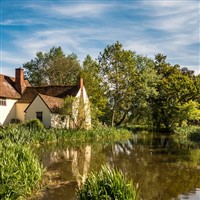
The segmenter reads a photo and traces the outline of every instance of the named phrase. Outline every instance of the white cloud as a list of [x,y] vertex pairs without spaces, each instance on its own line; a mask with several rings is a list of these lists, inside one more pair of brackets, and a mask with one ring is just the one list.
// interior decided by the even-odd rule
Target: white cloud
[[25,25],[35,25],[43,23],[41,21],[39,22],[33,19],[7,19],[2,21],[1,20],[0,25],[5,26],[10,26]]
[[83,3],[77,4],[78,3],[71,5],[67,4],[59,6],[55,6],[55,5],[49,8],[48,12],[53,14],[59,14],[59,16],[62,16],[74,18],[92,17],[101,16],[101,14],[105,12],[110,6],[106,5],[108,4],[96,3]]
[[72,1],[66,2],[68,1],[61,1],[63,2],[55,3],[49,2],[48,6],[42,2],[40,4],[36,3],[38,4],[33,3],[25,5],[24,8],[32,9],[33,10],[37,10],[46,15],[47,13],[50,17],[51,16],[58,18],[83,18],[87,17],[91,18],[100,16],[104,13],[109,9],[110,9],[112,5],[107,3],[93,2],[79,2]]
[[[5,25],[22,24],[36,25],[41,24],[45,26],[30,26],[28,31],[21,30],[9,32],[13,37],[12,45],[13,51],[6,53],[4,59],[11,63],[24,63],[35,57],[36,52],[41,51],[47,51],[53,46],[61,46],[65,53],[68,54],[72,52],[76,53],[82,62],[88,53],[95,59],[106,46],[111,44],[118,40],[123,44],[126,49],[135,50],[137,54],[142,54],[152,58],[158,53],[166,54],[171,62],[180,61],[180,65],[190,65],[197,69],[200,66],[198,58],[200,56],[198,51],[194,44],[199,44],[199,16],[199,8],[195,1],[144,1],[127,4],[115,2],[104,3],[97,3],[93,1],[89,2],[81,2],[77,3],[62,1],[62,4],[49,2],[49,5],[43,2],[35,4],[26,5],[24,9],[31,9],[34,11],[35,19],[32,14],[30,18],[18,19],[8,19],[3,22]],[[134,11],[139,13],[139,18],[135,18]],[[126,14],[131,17],[126,18]],[[19,57],[23,54],[23,58]]]

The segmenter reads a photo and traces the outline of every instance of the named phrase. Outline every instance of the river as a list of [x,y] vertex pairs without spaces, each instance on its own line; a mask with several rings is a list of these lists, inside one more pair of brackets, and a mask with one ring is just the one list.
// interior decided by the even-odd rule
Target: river
[[42,163],[47,168],[47,174],[46,176],[49,181],[49,185],[44,191],[41,196],[33,198],[35,200],[75,200],[75,193],[76,187],[80,184],[81,178],[85,179],[90,171],[99,171],[102,164],[106,164],[119,169],[125,174],[127,178],[133,180],[134,185],[139,188],[141,200],[182,200],[186,199],[193,200],[200,200],[200,148],[195,148],[183,147],[172,139],[171,137],[165,135],[159,136],[150,135],[145,133],[141,133],[139,134],[135,134],[127,141],[121,141],[113,144],[109,143],[103,144],[96,143],[88,144],[78,144],[74,145],[61,142],[57,144],[41,147],[36,151]]

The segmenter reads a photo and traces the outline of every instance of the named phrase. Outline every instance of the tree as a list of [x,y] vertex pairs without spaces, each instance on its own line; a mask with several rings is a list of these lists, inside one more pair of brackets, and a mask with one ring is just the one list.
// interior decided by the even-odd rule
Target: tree
[[131,108],[133,100],[135,93],[135,88],[137,80],[138,75],[135,66],[134,52],[126,50],[124,50],[122,44],[118,42],[112,45],[105,48],[103,53],[100,53],[100,56],[98,58],[100,70],[100,75],[102,78],[102,87],[106,88],[105,94],[108,99],[108,109],[107,109],[110,121],[111,126],[120,125],[125,119],[127,115]]
[[132,104],[131,109],[129,112],[129,122],[143,124],[152,126],[152,112],[151,108],[150,99],[157,97],[158,93],[156,88],[158,84],[160,76],[156,73],[154,61],[146,57],[139,55],[135,55],[135,59],[136,61],[135,66],[137,73],[137,83],[136,81],[134,85],[135,89],[134,92],[135,92]]
[[158,96],[151,99],[152,116],[154,123],[154,127],[158,130],[164,128],[168,130],[173,130],[176,124],[176,123],[180,123],[180,109],[182,105],[189,101],[194,99],[197,91],[195,86],[193,77],[191,73],[185,73],[188,71],[185,69],[181,71],[178,65],[173,66],[166,62],[166,57],[161,54],[157,54],[155,58],[155,67],[157,71],[157,74],[161,76],[158,84],[156,88],[158,92]]
[[25,76],[33,86],[52,85],[72,85],[76,83],[80,74],[81,68],[79,63],[75,54],[65,55],[62,50],[61,47],[52,47],[48,52],[44,53],[40,52],[36,53],[36,57],[29,62],[25,63],[23,66],[25,69]]
[[190,101],[187,102],[181,105],[180,104],[179,110],[180,114],[179,112],[180,126],[181,126],[184,121],[187,125],[189,123],[200,122],[200,104],[198,102],[190,100]]
[[97,62],[93,60],[92,59],[89,55],[87,55],[83,63],[83,69],[81,73],[81,77],[82,77],[84,81],[84,85],[87,91],[87,92],[90,102],[92,112],[92,117],[93,121],[97,119],[99,120],[104,116],[105,112],[106,105],[107,103],[107,99],[104,94],[105,91],[103,87],[101,87],[102,78],[99,75],[99,67]]

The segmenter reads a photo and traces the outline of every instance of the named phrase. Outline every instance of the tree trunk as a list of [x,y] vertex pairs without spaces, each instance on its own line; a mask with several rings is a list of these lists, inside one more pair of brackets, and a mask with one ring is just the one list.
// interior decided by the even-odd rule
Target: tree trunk
[[120,126],[124,121],[126,118],[127,113],[125,112],[122,117],[120,121],[116,123],[116,126]]
[[114,107],[112,113],[111,126],[114,127],[115,114],[115,110]]

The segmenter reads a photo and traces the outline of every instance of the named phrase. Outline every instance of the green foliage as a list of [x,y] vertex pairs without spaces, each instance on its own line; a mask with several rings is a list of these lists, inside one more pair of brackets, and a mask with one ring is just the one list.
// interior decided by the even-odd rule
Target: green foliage
[[200,123],[200,104],[198,102],[190,100],[191,101],[189,101],[185,103],[180,106],[179,107],[180,112],[179,117],[181,122],[185,121],[183,120],[190,122],[197,122],[199,121]]
[[[166,62],[167,56],[161,54],[157,54],[154,61],[142,55],[138,55],[134,52],[130,50],[125,50],[120,42],[116,42],[106,47],[103,52],[98,55],[98,63],[88,55],[83,62],[83,69],[81,69],[79,62],[75,54],[65,55],[60,47],[52,47],[47,53],[38,52],[33,60],[24,64],[25,74],[32,85],[48,85],[50,84],[71,85],[76,83],[77,78],[81,76],[84,80],[84,84],[89,97],[93,123],[101,122],[108,125],[115,126],[120,126],[121,124],[130,123],[153,126],[156,131],[164,130],[172,132],[178,126],[185,124],[199,124],[200,86],[200,75],[195,75],[194,72],[186,68],[182,68],[178,65],[172,65]],[[66,113],[71,113],[70,109],[60,110]]]
[[45,53],[41,52],[36,53],[36,57],[29,62],[25,63],[23,66],[25,69],[25,75],[31,84],[32,85],[36,86],[47,85],[72,85],[76,84],[76,82],[79,76],[81,69],[79,62],[76,55],[75,54],[65,55],[62,50],[61,47],[52,47],[49,51]]
[[116,141],[129,139],[131,136],[131,132],[126,129],[118,128],[109,128],[102,126],[96,127],[93,129],[89,130],[85,130],[79,129],[80,130],[68,129],[40,129],[38,130],[34,129],[30,129],[23,126],[18,125],[12,126],[14,125],[10,126],[9,126],[4,129],[0,129],[0,137],[2,141],[6,140],[10,140],[11,142],[23,144],[30,144],[41,143],[50,142],[58,140],[64,140],[72,142],[112,142]]
[[85,59],[83,63],[83,69],[81,73],[81,77],[82,77],[84,81],[84,85],[86,89],[90,102],[91,111],[93,123],[96,120],[100,120],[103,115],[104,117],[107,101],[107,99],[105,95],[104,94],[105,90],[103,86],[101,85],[102,79],[101,75],[100,77],[99,74],[99,67],[96,61],[92,60],[92,58],[88,55]]
[[64,104],[62,108],[61,108],[59,113],[63,115],[67,115],[72,116],[73,112],[72,114],[72,104],[75,100],[75,97],[71,96],[69,96],[64,99]]
[[103,53],[100,53],[99,59],[100,74],[102,78],[102,85],[106,90],[105,94],[109,101],[107,108],[111,126],[118,124],[120,125],[125,118],[132,104],[135,93],[134,91],[138,76],[136,71],[135,66],[134,52],[126,50],[124,50],[122,44],[118,42],[112,45],[105,48]]
[[2,200],[15,200],[21,197],[25,197],[31,194],[40,184],[42,179],[43,171],[44,171],[35,155],[32,152],[30,148],[20,145],[12,143],[8,141],[0,142],[0,198]]
[[180,127],[176,128],[174,132],[175,132],[174,137],[175,139],[179,141],[179,143],[183,144],[184,145],[195,145],[195,146],[200,144],[200,127],[198,126],[187,126],[183,127]]
[[23,123],[23,126],[29,128],[30,129],[39,130],[44,128],[44,126],[39,119],[34,119],[27,121]]
[[133,185],[132,182],[128,182],[122,172],[118,172],[120,171],[113,169],[108,168],[110,167],[102,166],[101,171],[98,173],[91,173],[87,179],[82,187],[82,188],[77,191],[77,196],[78,200],[100,200],[98,199],[105,200],[117,199],[120,200],[135,200],[139,199],[138,194],[138,193],[134,187],[133,189]]
[[156,88],[159,77],[156,72],[154,65],[154,62],[146,57],[141,56],[132,51],[123,49],[123,45],[117,42],[112,45],[106,47],[103,53],[100,53],[99,59],[100,76],[102,77],[102,81],[101,85],[105,88],[105,94],[108,100],[106,117],[110,122],[111,126],[118,126],[127,121],[133,121],[134,118],[138,121],[149,121],[152,115],[149,100],[151,98],[158,95]]
[[[158,91],[158,95],[150,99],[150,101],[152,112],[152,117],[155,129],[159,130],[163,128],[167,130],[172,130],[176,127],[177,123],[180,124],[181,117],[183,116],[184,104],[195,98],[197,93],[197,89],[194,80],[194,75],[193,75],[185,70],[181,71],[180,67],[178,65],[172,66],[166,62],[166,56],[159,54],[156,55],[155,66],[157,73],[160,77],[156,90]],[[183,108],[181,113],[181,108]]]

